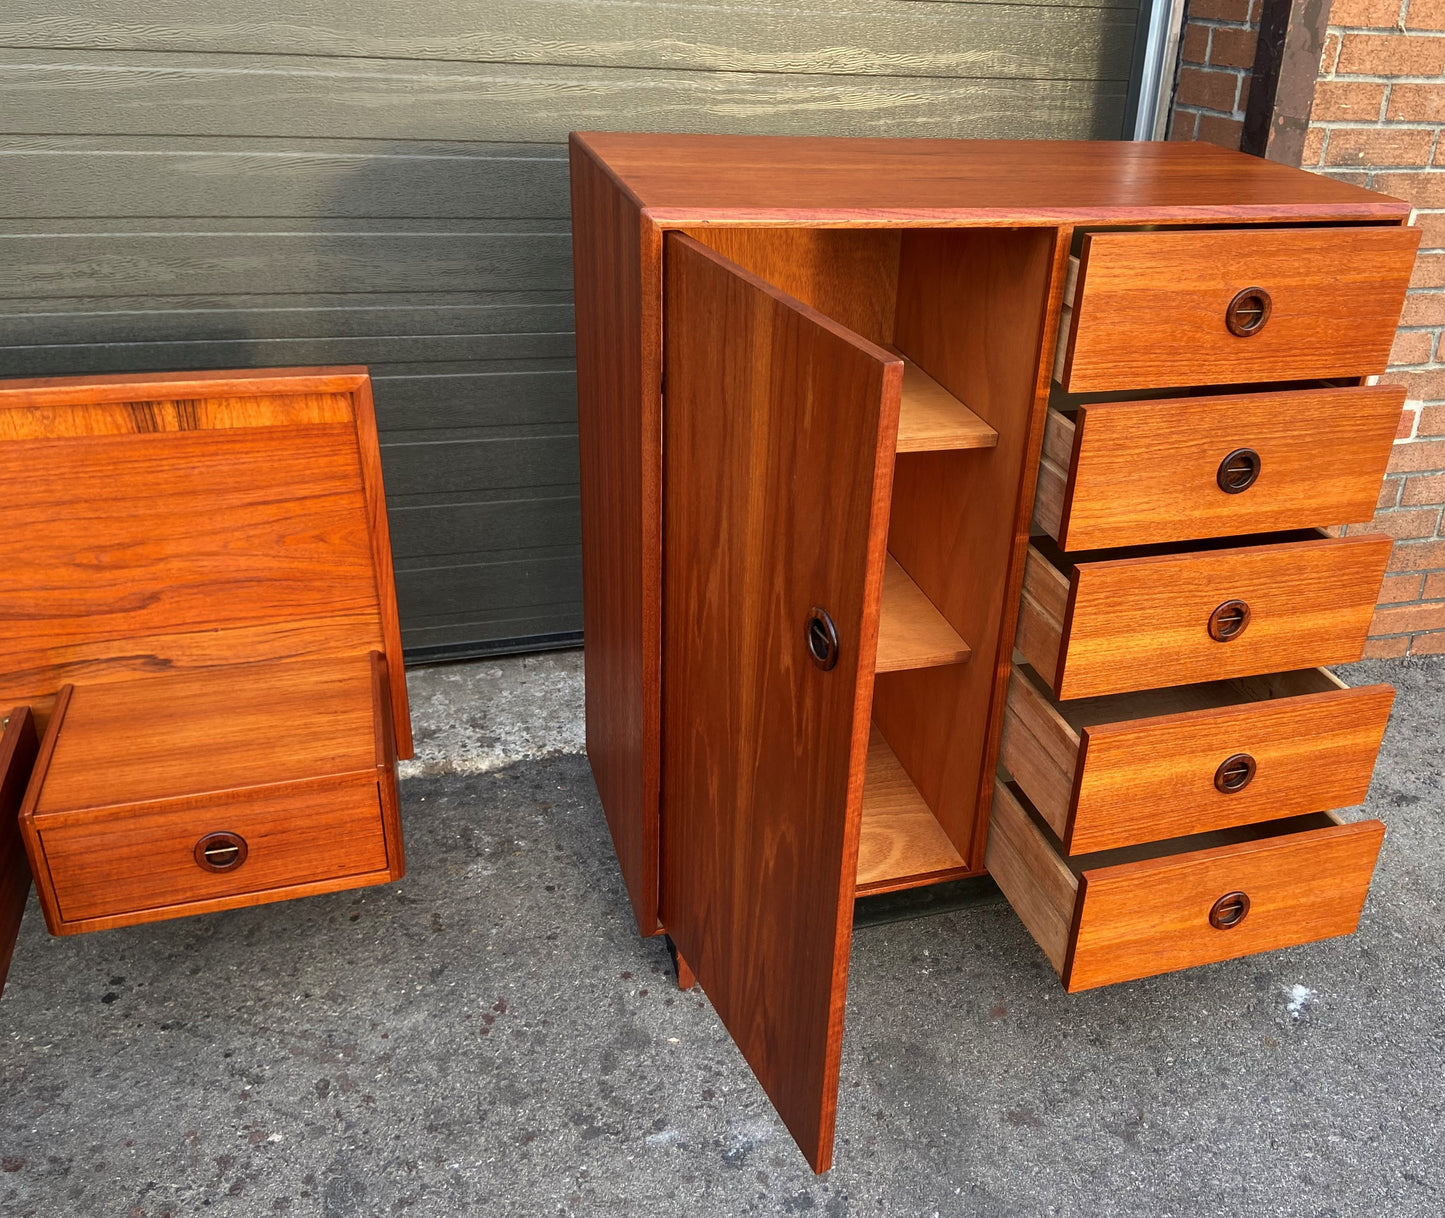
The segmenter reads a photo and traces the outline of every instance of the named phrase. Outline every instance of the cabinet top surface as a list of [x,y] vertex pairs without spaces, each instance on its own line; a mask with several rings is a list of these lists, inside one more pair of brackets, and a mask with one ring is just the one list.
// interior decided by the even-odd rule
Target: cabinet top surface
[[1402,221],[1410,215],[1408,203],[1315,174],[1201,143],[1024,141],[586,133],[573,133],[573,143],[592,153],[659,226],[680,227],[706,223],[796,225],[1143,223],[1223,221]]

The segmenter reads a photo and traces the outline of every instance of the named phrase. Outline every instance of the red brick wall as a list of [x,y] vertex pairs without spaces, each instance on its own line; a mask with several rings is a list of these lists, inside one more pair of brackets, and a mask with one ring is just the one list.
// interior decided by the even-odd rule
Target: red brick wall
[[1441,520],[1445,489],[1445,367],[1439,341],[1445,314],[1445,143],[1440,140],[1445,108],[1445,0],[1333,0],[1305,151],[1304,166],[1411,201],[1417,209],[1413,222],[1422,229],[1421,251],[1392,354],[1390,372],[1380,379],[1406,386],[1407,407],[1377,516],[1371,525],[1398,539],[1371,633],[1370,654],[1390,656],[1445,652],[1445,535]]
[[[1439,340],[1445,325],[1445,85],[1445,0],[1333,0],[1304,153],[1304,167],[1409,200],[1417,210],[1412,221],[1422,229],[1421,250],[1385,381],[1405,385],[1408,400],[1376,517],[1350,531],[1385,531],[1397,539],[1366,652],[1369,656],[1445,653],[1445,345]],[[1182,42],[1178,93],[1171,124],[1170,139],[1201,139],[1238,148],[1262,0],[1192,0]]]
[[1175,102],[1171,117],[1169,138],[1175,140],[1201,140],[1238,149],[1255,54],[1262,0],[1189,0],[1188,18],[1180,43],[1180,61]]

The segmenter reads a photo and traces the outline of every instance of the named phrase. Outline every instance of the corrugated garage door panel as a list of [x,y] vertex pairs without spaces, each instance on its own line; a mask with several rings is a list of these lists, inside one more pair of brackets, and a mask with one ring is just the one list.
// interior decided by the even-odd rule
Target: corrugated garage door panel
[[579,630],[580,574],[565,136],[573,128],[891,135],[1116,138],[1121,130],[1138,5],[1035,5],[868,0],[860,3],[565,3],[558,0],[452,0],[448,3],[166,0],[84,0],[62,11],[36,0],[7,0],[0,16],[0,376],[347,362],[370,364],[376,384],[405,639],[414,655]]

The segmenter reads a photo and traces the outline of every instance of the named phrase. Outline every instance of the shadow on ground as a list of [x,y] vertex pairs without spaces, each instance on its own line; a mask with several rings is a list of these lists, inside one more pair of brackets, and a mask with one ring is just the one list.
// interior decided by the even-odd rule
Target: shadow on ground
[[1391,679],[1402,689],[1367,809],[1391,828],[1358,936],[1069,998],[1006,904],[861,930],[854,943],[835,1170],[812,1177],[704,999],[676,991],[662,943],[636,938],[585,761],[575,756],[529,761],[489,773],[415,778],[403,784],[410,876],[388,887],[63,940],[49,940],[32,903],[0,1015],[0,1211],[9,1216],[615,1214],[1438,1215],[1445,1210],[1445,843],[1444,662],[1357,666],[1350,680]]

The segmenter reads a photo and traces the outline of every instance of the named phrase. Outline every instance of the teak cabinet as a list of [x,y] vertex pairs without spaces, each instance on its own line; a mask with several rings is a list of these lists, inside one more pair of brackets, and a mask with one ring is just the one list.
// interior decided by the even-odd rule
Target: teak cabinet
[[1071,991],[1352,931],[1361,911],[1384,827],[1342,821],[1331,810],[1363,799],[1393,697],[1389,687],[1348,690],[1322,666],[1360,658],[1390,540],[1335,527],[1370,519],[1404,395],[1367,382],[1384,370],[1418,242],[1403,202],[1207,145],[1023,143],[574,134],[571,146],[581,442],[588,752],[640,931],[671,936],[684,986],[697,978],[815,1170],[830,1163],[854,897],[991,872]]
[[0,959],[7,962],[32,873],[51,933],[71,934],[383,882],[405,871],[394,762],[413,750],[370,380],[364,368],[321,368],[0,381],[0,562],[5,629],[0,635],[0,707],[9,707],[0,758]]

